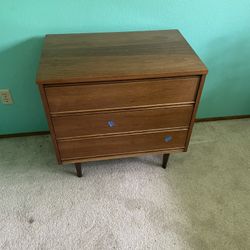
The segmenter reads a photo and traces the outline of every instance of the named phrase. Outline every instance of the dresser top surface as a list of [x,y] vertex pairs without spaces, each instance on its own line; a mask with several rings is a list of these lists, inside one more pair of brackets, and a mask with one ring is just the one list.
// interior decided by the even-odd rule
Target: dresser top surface
[[181,76],[207,74],[207,68],[202,62],[178,30],[167,30],[165,31],[120,32],[112,33],[69,34],[55,35],[46,35],[39,66],[36,82],[40,84],[69,83],[106,81],[139,79]]

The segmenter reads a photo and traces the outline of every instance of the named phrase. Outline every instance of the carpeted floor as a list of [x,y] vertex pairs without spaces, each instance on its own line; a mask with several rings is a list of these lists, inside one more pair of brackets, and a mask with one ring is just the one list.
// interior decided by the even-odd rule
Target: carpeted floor
[[84,164],[84,178],[76,178],[74,166],[70,165],[61,167],[57,165],[49,136],[40,136],[5,139],[0,140],[0,249],[92,249],[96,250],[117,249],[192,249],[245,250],[250,249],[250,119],[229,121],[202,123],[196,123],[188,153],[171,154],[167,170],[160,168],[162,156],[156,155],[125,159],[87,163]]

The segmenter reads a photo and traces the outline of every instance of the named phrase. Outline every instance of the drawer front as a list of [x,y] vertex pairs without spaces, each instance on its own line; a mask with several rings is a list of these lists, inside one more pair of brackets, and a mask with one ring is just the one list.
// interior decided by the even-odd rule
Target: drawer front
[[51,113],[64,112],[69,112],[112,109],[131,108],[161,105],[175,103],[173,104],[182,103],[193,103],[195,100],[200,77],[179,78],[170,78],[149,80],[125,82],[121,82],[84,85],[74,85],[47,87],[45,89],[50,111]]
[[117,155],[121,154],[138,153],[154,151],[161,151],[173,149],[177,149],[184,148],[187,135],[187,130],[180,130],[178,131],[171,131],[150,133],[138,134],[100,137],[96,138],[89,138],[78,140],[62,141],[58,141],[59,151],[63,162],[72,159],[83,159],[96,157]]
[[158,108],[139,110],[108,112],[100,113],[80,114],[54,117],[52,118],[55,131],[57,138],[78,137],[83,136],[114,133],[131,132],[144,130],[169,128],[178,127],[188,127],[190,122],[193,106],[189,105],[190,106],[184,106],[168,108]]

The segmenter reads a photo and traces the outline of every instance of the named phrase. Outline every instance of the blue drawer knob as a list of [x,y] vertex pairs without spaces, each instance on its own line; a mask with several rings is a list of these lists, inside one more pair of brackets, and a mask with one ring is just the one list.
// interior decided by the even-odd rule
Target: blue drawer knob
[[164,136],[166,137],[164,138],[165,142],[169,142],[172,141],[173,137],[169,135],[168,136]]
[[109,122],[108,120],[108,126],[110,127],[114,127],[115,125],[114,121],[110,120]]

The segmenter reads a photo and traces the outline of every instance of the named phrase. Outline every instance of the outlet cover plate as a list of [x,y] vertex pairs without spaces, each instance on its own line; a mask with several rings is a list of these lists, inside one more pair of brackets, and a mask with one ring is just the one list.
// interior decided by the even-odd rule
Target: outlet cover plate
[[10,89],[0,89],[0,94],[1,102],[4,104],[8,104],[6,105],[13,104],[13,102],[11,94],[9,90]]

